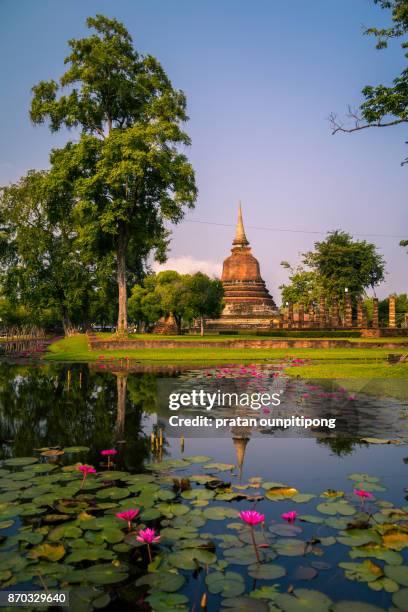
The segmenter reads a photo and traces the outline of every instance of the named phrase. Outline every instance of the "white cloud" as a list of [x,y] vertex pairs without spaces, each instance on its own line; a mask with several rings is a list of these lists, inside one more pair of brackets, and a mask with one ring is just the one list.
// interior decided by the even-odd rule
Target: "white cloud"
[[203,260],[197,259],[191,256],[182,256],[178,257],[170,257],[163,265],[156,262],[151,266],[156,273],[163,270],[174,270],[182,274],[191,274],[199,271],[204,273],[211,277],[215,276],[219,277],[221,275],[222,267],[221,263],[210,260]]

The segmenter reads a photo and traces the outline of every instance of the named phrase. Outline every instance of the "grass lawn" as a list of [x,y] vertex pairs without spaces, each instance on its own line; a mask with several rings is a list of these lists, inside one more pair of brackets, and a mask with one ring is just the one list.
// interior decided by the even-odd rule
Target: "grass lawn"
[[[141,340],[158,341],[165,340],[189,342],[204,341],[209,342],[235,340],[271,340],[275,339],[280,340],[313,340],[317,341],[322,340],[345,340],[350,342],[385,343],[389,342],[400,343],[408,343],[408,337],[395,337],[389,338],[385,337],[379,338],[366,338],[322,336],[323,337],[313,336],[309,337],[283,336],[265,336],[253,334],[209,334],[202,336],[198,334],[191,335],[187,334],[182,336],[170,335],[140,334],[129,334],[129,338],[133,340]],[[95,335],[106,340],[115,339],[117,335],[107,332],[99,332]]]
[[[313,360],[314,363],[287,369],[290,375],[299,376],[307,378],[329,378],[356,377],[399,378],[408,377],[408,364],[389,365],[386,359],[391,349],[376,348],[356,349],[345,348],[321,349],[253,349],[185,348],[175,349],[165,348],[110,350],[101,352],[88,350],[86,335],[78,335],[57,341],[49,346],[44,358],[48,361],[74,361],[89,362],[97,360],[102,353],[106,359],[113,358],[128,358],[146,363],[163,362],[167,364],[178,363],[190,363],[194,365],[204,365],[208,363],[259,362],[294,357]],[[392,349],[393,353],[404,353],[404,349]]]

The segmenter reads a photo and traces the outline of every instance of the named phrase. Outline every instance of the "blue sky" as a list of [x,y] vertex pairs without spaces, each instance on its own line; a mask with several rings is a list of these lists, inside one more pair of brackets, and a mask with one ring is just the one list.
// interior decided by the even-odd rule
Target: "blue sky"
[[[330,112],[344,113],[348,104],[358,106],[361,88],[367,84],[390,83],[406,64],[398,42],[385,51],[376,51],[374,39],[362,35],[363,27],[388,23],[388,12],[380,10],[371,0],[294,0],[290,3],[273,0],[157,0],[30,0],[0,0],[0,185],[16,180],[30,168],[47,168],[50,148],[62,145],[70,134],[51,134],[45,126],[33,127],[28,117],[31,87],[41,79],[57,78],[63,73],[68,39],[86,36],[85,17],[99,12],[123,21],[131,33],[137,50],[157,56],[176,87],[186,91],[190,119],[187,128],[193,143],[188,153],[196,171],[199,194],[196,210],[188,212],[185,221],[174,229],[169,264],[184,272],[198,267],[215,272],[229,252],[233,235],[238,199],[242,201],[247,234],[266,282],[276,300],[280,301],[278,286],[288,278],[280,263],[283,259],[297,264],[300,253],[310,249],[328,230],[341,229],[357,234],[383,234],[408,237],[408,217],[406,200],[408,169],[399,165],[407,153],[405,127],[366,130],[352,135],[331,135],[327,119]],[[366,237],[377,244],[387,262],[387,281],[378,289],[379,296],[407,290],[406,275],[407,254],[398,244],[399,238]],[[315,233],[269,231],[265,228],[289,229]]]

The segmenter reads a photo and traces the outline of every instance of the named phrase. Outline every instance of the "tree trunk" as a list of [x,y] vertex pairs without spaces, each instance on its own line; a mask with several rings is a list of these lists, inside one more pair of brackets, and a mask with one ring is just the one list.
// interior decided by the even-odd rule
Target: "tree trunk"
[[119,227],[117,258],[117,272],[118,294],[118,315],[117,334],[127,334],[127,301],[126,278],[126,240],[124,227]]
[[177,327],[177,331],[178,335],[181,335],[182,331],[182,317],[178,315],[173,315]]
[[202,315],[200,318],[200,335],[203,336],[204,336],[204,318]]
[[76,333],[76,329],[72,323],[68,314],[67,310],[64,305],[62,308],[62,323],[65,337],[66,336],[70,336]]
[[117,409],[116,428],[116,432],[117,440],[123,439],[124,434],[126,411],[126,400],[127,378],[127,374],[118,373],[116,374],[117,380]]

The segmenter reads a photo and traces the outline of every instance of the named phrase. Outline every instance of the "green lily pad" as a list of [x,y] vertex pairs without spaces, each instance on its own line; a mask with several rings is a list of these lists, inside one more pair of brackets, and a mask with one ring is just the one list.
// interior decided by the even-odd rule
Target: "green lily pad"
[[19,458],[14,458],[6,459],[4,462],[5,465],[10,466],[18,466],[18,467],[32,464],[38,462],[38,458],[34,457],[17,457]]
[[262,599],[275,600],[279,593],[278,585],[274,585],[272,586],[263,586],[253,591],[248,595],[252,598],[257,599]]
[[82,530],[74,525],[70,524],[64,524],[57,527],[51,531],[48,536],[49,540],[53,542],[60,540],[64,538],[79,538],[82,534]]
[[203,515],[206,519],[211,520],[223,520],[227,518],[237,518],[238,514],[238,511],[231,508],[220,506],[214,506],[212,507],[208,507],[203,510]]
[[348,476],[349,479],[354,481],[363,482],[368,482],[375,483],[379,481],[379,477],[371,476],[365,473],[353,473]]
[[23,468],[24,471],[29,471],[30,473],[37,474],[41,474],[50,472],[58,468],[58,465],[50,463],[38,463],[34,465],[31,464],[24,467]]
[[394,551],[379,545],[372,545],[368,544],[368,545],[361,546],[353,548],[349,551],[349,556],[354,559],[356,558],[369,557],[385,561],[389,565],[399,565],[403,563],[403,557],[398,553]]
[[399,585],[393,580],[384,576],[383,576],[378,579],[372,582],[367,583],[367,585],[370,589],[378,592],[383,590],[388,593],[396,593],[399,589]]
[[320,512],[324,514],[333,515],[339,514],[345,516],[352,516],[357,512],[355,508],[350,504],[344,501],[335,501],[331,502],[327,502],[318,504],[316,509]]
[[402,586],[408,587],[408,566],[390,565],[385,565],[384,570],[385,575]]
[[105,488],[98,491],[96,495],[99,498],[105,499],[120,500],[125,498],[129,496],[130,490],[126,488],[114,487],[108,487],[110,488]]
[[279,555],[286,556],[295,556],[304,555],[306,544],[302,540],[286,538],[284,539],[279,539],[276,541],[274,546],[276,551]]
[[203,466],[203,469],[215,471],[232,471],[235,467],[235,465],[233,464],[222,463],[218,462],[219,463],[209,463]]
[[155,591],[146,598],[146,602],[148,602],[154,612],[173,612],[176,610],[185,610],[187,609],[184,604],[188,603],[188,598],[184,595],[177,593],[170,593],[159,591]]
[[384,609],[368,603],[357,601],[343,601],[335,604],[332,608],[333,612],[384,612]]
[[345,570],[345,574],[346,578],[353,581],[362,582],[372,582],[383,576],[383,571],[381,567],[375,564],[371,560],[366,560],[361,563],[344,562],[340,562],[338,566]]
[[286,573],[285,568],[281,566],[276,564],[266,563],[258,563],[251,565],[248,569],[248,574],[253,578],[257,580],[274,580],[283,577]]
[[232,609],[235,611],[244,612],[268,612],[273,609],[268,606],[268,604],[260,599],[253,598],[253,594],[255,591],[250,593],[249,597],[245,596],[226,598],[221,601],[222,606],[221,610]]
[[85,570],[86,580],[94,584],[112,584],[123,581],[127,578],[127,571],[121,566],[117,567],[109,563],[107,564],[102,564],[91,566]]
[[282,501],[286,499],[291,498],[299,494],[298,490],[292,487],[285,486],[281,487],[275,487],[268,490],[265,495],[266,498],[272,501]]
[[310,523],[315,524],[320,524],[324,522],[324,518],[316,515],[299,515],[297,518],[301,521]]
[[157,508],[161,514],[169,518],[172,518],[177,516],[181,516],[189,512],[189,506],[179,503],[162,503],[157,506]]
[[64,452],[73,454],[76,453],[87,452],[91,449],[89,447],[83,446],[73,446],[71,447],[67,447],[63,449]]
[[0,524],[0,530],[7,529],[13,525],[14,524],[14,520],[9,520],[5,521],[1,521]]
[[271,525],[268,530],[272,533],[280,536],[287,537],[294,537],[302,532],[302,528],[298,526],[291,524],[277,524],[275,525]]
[[400,610],[404,612],[408,612],[408,588],[405,588],[393,594],[392,599],[393,604]]
[[115,558],[115,554],[111,551],[101,547],[92,547],[88,546],[87,548],[79,549],[76,550],[67,556],[65,560],[66,563],[76,563],[84,561],[92,561],[111,560]]
[[275,601],[278,607],[285,612],[302,612],[306,610],[309,610],[313,612],[328,612],[332,603],[329,597],[319,591],[306,589],[295,589],[292,594],[285,593],[278,595]]
[[184,458],[187,460],[191,463],[205,463],[211,461],[211,457],[203,455],[197,455],[193,456],[189,456]]
[[245,589],[245,585],[243,577],[239,574],[235,572],[225,572],[225,573],[216,571],[208,574],[206,578],[206,583],[210,592],[214,594],[218,594],[224,597],[235,597],[242,594]]
[[[252,565],[256,560],[255,552],[252,546],[248,545],[243,547],[233,548],[229,548],[224,551],[224,557],[226,561],[230,564],[237,565]],[[262,557],[262,549],[258,551]]]
[[342,544],[348,546],[362,546],[371,543],[378,544],[382,541],[379,533],[372,529],[349,529],[349,530],[340,532],[339,537],[337,537],[337,541]]
[[295,502],[296,503],[306,503],[310,501],[317,496],[313,494],[301,493],[299,493],[291,497],[291,501]]
[[332,517],[334,518],[329,518],[324,520],[325,525],[334,529],[343,530],[347,528],[348,524],[348,520],[339,518],[337,517]]
[[65,547],[61,544],[50,544],[44,543],[37,546],[31,549],[27,554],[28,558],[33,559],[45,558],[50,561],[57,561],[61,559],[65,554]]
[[176,592],[185,584],[185,578],[181,574],[168,571],[160,571],[147,574],[136,581],[136,586],[147,585],[168,593]]
[[179,569],[190,570],[196,569],[199,564],[207,565],[215,563],[217,559],[216,555],[208,550],[189,548],[171,553],[168,555],[167,560],[172,566]]

